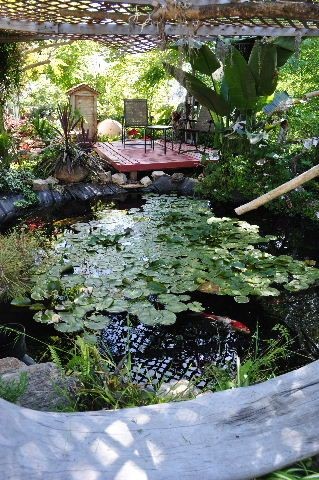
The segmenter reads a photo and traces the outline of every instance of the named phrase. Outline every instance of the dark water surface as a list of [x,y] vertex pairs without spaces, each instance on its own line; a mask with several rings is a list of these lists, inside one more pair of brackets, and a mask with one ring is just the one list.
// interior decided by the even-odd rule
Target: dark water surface
[[[252,343],[251,335],[235,331],[221,323],[212,322],[196,314],[181,313],[173,326],[148,326],[138,323],[128,326],[125,315],[113,314],[113,322],[102,331],[103,346],[118,360],[130,349],[132,356],[137,380],[141,380],[145,374],[161,378],[170,379],[189,378],[202,372],[203,366],[207,363],[212,363],[222,367],[226,364],[235,365],[237,355],[242,356]],[[245,324],[254,333],[258,324],[259,336],[261,340],[273,337],[272,327],[279,323],[286,325],[295,339],[295,350],[302,348],[308,358],[293,357],[288,368],[319,358],[319,288],[312,288],[306,291],[295,294],[285,293],[278,297],[252,297],[248,304],[238,304],[230,297],[199,293],[193,294],[194,300],[200,300],[207,310],[220,316],[229,317]],[[277,236],[277,240],[270,242],[266,249],[273,254],[288,254],[297,259],[311,259],[319,261],[318,237],[319,226],[305,221],[273,216],[264,210],[260,210],[244,216],[243,219],[260,226],[261,234],[272,234]],[[139,196],[125,195],[111,201],[100,200],[89,203],[74,202],[60,208],[39,211],[20,221],[36,229],[40,224],[51,238],[78,221],[85,222],[90,220],[96,211],[112,204],[117,209],[126,209],[139,207],[144,203]],[[50,327],[34,322],[32,318],[33,312],[3,304],[0,308],[0,323],[19,322],[26,326],[27,334],[49,344],[55,343],[68,351],[68,339]],[[43,343],[27,338],[29,354],[39,361],[47,358],[47,348]],[[218,216],[235,216],[232,209],[214,205],[211,210]]]

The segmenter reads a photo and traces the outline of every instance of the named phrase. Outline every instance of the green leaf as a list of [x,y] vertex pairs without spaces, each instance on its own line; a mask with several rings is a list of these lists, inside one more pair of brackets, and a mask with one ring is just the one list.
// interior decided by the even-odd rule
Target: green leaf
[[240,52],[236,48],[232,47],[227,56],[224,69],[224,77],[228,87],[229,101],[232,107],[236,107],[242,112],[246,112],[255,108],[257,100],[256,87],[254,76],[246,61]]
[[165,67],[170,74],[175,77],[178,82],[193,96],[194,96],[199,103],[204,106],[209,110],[214,112],[219,115],[224,116],[228,115],[230,112],[230,108],[229,104],[225,101],[223,97],[210,88],[203,82],[191,74],[171,65],[165,64]]
[[30,298],[22,296],[17,296],[11,301],[11,305],[17,306],[19,307],[23,307],[27,306],[31,304],[31,302]]
[[249,297],[245,296],[235,296],[234,299],[237,303],[248,303],[249,301]]
[[276,89],[278,79],[277,70],[277,47],[271,44],[264,44],[256,41],[251,53],[248,64],[255,79],[257,90],[257,94],[261,96],[271,95]]
[[206,45],[202,45],[199,49],[194,48],[189,51],[188,57],[193,70],[197,71],[203,74],[209,75],[210,76],[220,67],[220,63],[215,55],[210,48]]

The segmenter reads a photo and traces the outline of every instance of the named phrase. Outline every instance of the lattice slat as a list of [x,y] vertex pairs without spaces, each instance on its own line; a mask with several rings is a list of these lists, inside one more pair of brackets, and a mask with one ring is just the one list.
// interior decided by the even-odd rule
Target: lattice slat
[[[147,51],[157,46],[165,39],[169,41],[179,37],[196,37],[202,40],[212,40],[218,36],[241,36],[245,35],[272,36],[282,35],[291,36],[319,36],[319,11],[318,2],[312,4],[309,11],[309,2],[292,1],[290,5],[304,4],[307,14],[299,9],[299,18],[293,18],[289,11],[284,16],[268,15],[258,13],[255,5],[260,3],[260,7],[264,7],[266,3],[259,0],[233,3],[229,0],[199,0],[191,2],[176,2],[173,7],[179,14],[169,16],[168,3],[164,0],[156,0],[157,4],[151,0],[128,0],[124,2],[112,0],[107,1],[97,0],[0,0],[0,42],[62,38],[89,39],[103,42],[113,47],[130,52]],[[204,18],[200,20],[189,21],[187,16],[192,9]],[[232,12],[232,8],[246,9],[242,15]],[[207,5],[207,10],[217,14],[203,17],[203,12]],[[271,14],[271,8],[277,9],[276,1],[273,8],[268,1],[267,12]],[[158,16],[158,11],[164,9],[165,16]],[[257,13],[251,14],[247,8]]]

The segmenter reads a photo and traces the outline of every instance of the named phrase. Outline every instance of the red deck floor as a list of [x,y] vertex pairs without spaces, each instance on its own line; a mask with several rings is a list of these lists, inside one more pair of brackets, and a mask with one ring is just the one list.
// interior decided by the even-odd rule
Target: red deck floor
[[[163,146],[160,142],[156,142],[154,152],[149,145],[144,153],[144,145],[127,145],[125,149],[120,141],[111,143],[107,142],[104,143],[100,142],[95,145],[95,150],[100,157],[104,159],[119,172],[133,172],[142,171],[192,168],[200,166],[201,154],[192,152],[178,154],[178,145],[174,145],[174,150],[171,149],[171,144],[167,141],[167,152],[165,156]],[[213,156],[214,152],[209,148],[207,153]]]

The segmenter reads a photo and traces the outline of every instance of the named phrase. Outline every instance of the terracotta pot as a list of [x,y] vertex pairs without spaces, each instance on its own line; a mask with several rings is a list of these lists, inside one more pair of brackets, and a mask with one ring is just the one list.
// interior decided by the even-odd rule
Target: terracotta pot
[[72,168],[70,172],[67,167],[62,167],[56,170],[54,176],[59,180],[65,183],[77,183],[82,181],[87,177],[89,173],[88,169],[82,166],[79,165]]

